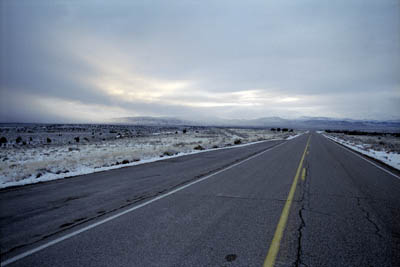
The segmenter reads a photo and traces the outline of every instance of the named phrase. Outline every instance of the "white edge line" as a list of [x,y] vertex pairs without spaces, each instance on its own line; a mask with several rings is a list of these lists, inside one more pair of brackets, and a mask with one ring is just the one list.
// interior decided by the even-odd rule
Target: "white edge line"
[[162,195],[156,197],[143,203],[111,216],[107,218],[92,224],[53,240],[38,247],[27,251],[11,258],[3,262],[1,262],[1,266],[5,266],[26,257],[42,250],[65,240],[96,227],[107,222],[145,206],[173,194],[186,188],[210,178],[216,175],[232,168],[257,157],[269,151],[282,145],[288,143],[284,139],[283,142],[277,145],[267,149],[246,159],[236,163],[216,172],[182,186],[175,189]]
[[339,144],[339,143],[332,139],[324,135],[323,135],[324,137],[333,143],[341,147],[357,156],[362,159],[368,162],[378,168],[395,177],[398,179],[400,179],[400,177],[399,176],[384,168],[367,159],[359,154],[353,151],[349,148],[345,146]]

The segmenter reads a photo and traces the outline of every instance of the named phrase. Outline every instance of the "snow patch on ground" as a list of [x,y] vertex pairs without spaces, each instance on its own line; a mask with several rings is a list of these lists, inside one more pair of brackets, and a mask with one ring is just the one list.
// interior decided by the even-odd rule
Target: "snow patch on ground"
[[13,186],[18,186],[48,181],[66,178],[76,176],[88,174],[98,172],[105,171],[138,165],[148,163],[169,159],[187,155],[189,155],[201,153],[218,150],[227,149],[237,148],[264,142],[279,140],[282,139],[272,139],[270,140],[253,142],[244,144],[227,147],[219,148],[215,148],[206,150],[186,152],[181,152],[174,155],[168,156],[150,158],[134,162],[105,167],[96,167],[98,168],[83,166],[79,166],[75,171],[64,173],[56,174],[48,172],[37,178],[33,175],[29,177],[22,180],[0,184],[0,189]]
[[400,154],[394,152],[380,151],[369,148],[370,144],[356,144],[347,140],[325,134],[322,135],[333,141],[343,145],[353,150],[370,157],[378,160],[398,170],[400,170]]
[[300,134],[293,135],[286,138],[286,140],[290,140],[300,136],[305,133],[298,133]]
[[[170,158],[220,149],[229,149],[274,140],[291,140],[296,133],[272,132],[268,130],[252,129],[208,128],[199,128],[171,129],[154,129],[130,128],[128,134],[124,133],[125,129],[108,126],[100,126],[95,125],[69,128],[63,132],[63,128],[48,128],[41,131],[43,127],[29,128],[10,128],[5,131],[8,140],[15,140],[15,137],[21,135],[24,140],[31,140],[25,144],[10,142],[0,148],[0,188],[30,184],[114,169],[157,161]],[[50,145],[46,143],[46,137],[50,135],[52,141]],[[80,136],[80,142],[75,141],[76,136]]]

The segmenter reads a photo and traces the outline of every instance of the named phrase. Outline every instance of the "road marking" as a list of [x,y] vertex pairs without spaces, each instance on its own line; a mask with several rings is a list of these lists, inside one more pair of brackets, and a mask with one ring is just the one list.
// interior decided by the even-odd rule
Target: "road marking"
[[272,241],[269,248],[268,253],[265,259],[263,266],[266,267],[273,267],[275,263],[276,258],[279,251],[280,244],[287,221],[292,202],[293,202],[294,193],[295,193],[298,181],[301,171],[303,163],[309,143],[311,136],[308,137],[307,143],[302,156],[298,167],[292,184],[285,204],[281,215]]
[[302,181],[305,181],[306,172],[306,168],[304,167],[302,172],[302,176],[301,177]]
[[341,145],[337,143],[329,138],[323,135],[326,139],[339,146],[351,153],[368,162],[378,168],[393,176],[398,179],[400,179],[400,177],[397,175],[382,167],[369,160],[357,153],[353,151],[349,148],[343,145]]
[[265,153],[282,145],[288,143],[286,141],[279,144],[269,148],[250,157],[227,167],[216,172],[182,186],[164,194],[158,196],[152,199],[133,207],[97,222],[65,235],[48,242],[42,245],[15,256],[3,262],[1,262],[1,266],[5,266],[49,247],[70,238],[103,224],[135,210],[141,208],[166,197],[205,180],[246,162],[260,156]]

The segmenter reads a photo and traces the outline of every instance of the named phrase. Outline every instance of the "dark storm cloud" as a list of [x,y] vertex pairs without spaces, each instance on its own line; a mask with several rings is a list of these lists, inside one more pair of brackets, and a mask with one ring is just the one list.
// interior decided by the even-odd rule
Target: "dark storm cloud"
[[[184,1],[1,1],[1,121],[59,120],[63,118],[70,120],[99,120],[91,111],[100,107],[106,119],[116,115],[160,115],[194,117],[211,116],[251,118],[270,115],[291,116],[312,115],[382,119],[399,117],[400,73],[399,1],[263,1],[236,3],[229,1],[192,2]],[[58,103],[63,113],[49,102]],[[17,110],[23,104],[25,112]]]

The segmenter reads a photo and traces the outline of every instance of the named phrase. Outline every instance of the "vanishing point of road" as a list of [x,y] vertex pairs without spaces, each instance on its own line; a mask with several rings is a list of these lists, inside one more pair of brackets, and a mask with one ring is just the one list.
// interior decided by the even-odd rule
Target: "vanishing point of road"
[[400,178],[399,172],[349,150],[316,133],[308,133],[288,141],[271,141],[240,147],[212,151],[114,170],[0,191],[1,266],[400,266]]

